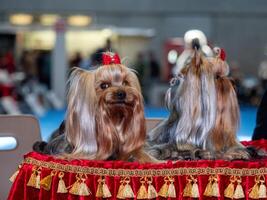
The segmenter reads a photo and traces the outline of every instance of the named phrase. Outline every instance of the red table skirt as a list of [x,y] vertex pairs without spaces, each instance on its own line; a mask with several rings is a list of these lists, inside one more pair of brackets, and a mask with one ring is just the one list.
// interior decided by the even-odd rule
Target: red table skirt
[[[183,161],[169,162],[162,164],[140,164],[136,162],[110,161],[100,161],[78,160],[67,161],[50,156],[39,154],[35,152],[31,152],[24,156],[24,160],[19,169],[11,178],[14,182],[9,195],[8,199],[17,200],[21,200],[32,199],[36,200],[45,199],[62,199],[67,200],[82,199],[150,199],[192,199],[196,198],[201,199],[267,199],[266,192],[267,158],[258,160],[242,161],[225,161],[221,160],[211,161],[207,160],[191,161]],[[252,142],[243,142],[244,145],[251,145],[262,148],[267,150],[267,140],[259,140]]]

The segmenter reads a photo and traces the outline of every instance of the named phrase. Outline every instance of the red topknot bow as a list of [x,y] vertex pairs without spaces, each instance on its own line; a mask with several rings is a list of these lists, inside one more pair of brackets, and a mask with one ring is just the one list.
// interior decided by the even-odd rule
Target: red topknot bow
[[104,65],[117,64],[121,64],[119,55],[115,53],[107,52],[106,52],[102,54],[102,64]]
[[220,57],[224,62],[226,58],[226,55],[225,50],[221,48],[220,51]]
[[221,60],[225,61],[226,57],[226,54],[224,49],[217,47],[215,47],[214,50],[216,54]]

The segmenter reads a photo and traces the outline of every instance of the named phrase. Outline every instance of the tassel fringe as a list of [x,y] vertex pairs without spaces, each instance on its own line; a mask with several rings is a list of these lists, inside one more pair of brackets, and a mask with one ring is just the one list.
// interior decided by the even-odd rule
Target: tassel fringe
[[85,182],[87,178],[88,177],[84,174],[83,176],[83,174],[79,174],[79,176],[77,173],[76,177],[76,181],[72,186],[69,192],[71,194],[83,196],[87,196],[91,195],[91,191],[90,190],[86,184]]
[[28,182],[27,181],[27,186],[29,186],[35,188],[40,189],[40,181],[41,167],[37,168],[35,165],[32,170],[32,173]]
[[156,190],[154,186],[152,185],[153,179],[152,177],[149,177],[147,181],[148,185],[148,199],[153,199],[158,197],[157,191]]
[[120,184],[117,195],[117,198],[122,199],[124,199],[123,194],[124,189],[125,185],[124,186],[125,182],[124,179],[119,182],[122,184]]
[[130,198],[134,198],[135,196],[133,191],[129,183],[130,183],[130,178],[128,177],[123,178],[120,182],[121,184],[120,186],[117,194],[117,198],[122,199]]
[[237,185],[235,190],[233,198],[238,199],[246,198],[245,197],[245,195],[241,184],[242,182],[242,178],[239,176],[237,176],[236,182],[237,180]]
[[19,165],[18,168],[10,178],[9,179],[11,183],[12,181],[12,184],[15,180],[22,166],[23,165]]
[[98,185],[96,195],[96,197],[101,198],[108,198],[112,196],[110,191],[108,187],[105,182],[105,178],[100,177],[98,180]]
[[213,175],[209,176],[208,182],[209,181],[206,187],[203,195],[209,197],[213,196],[212,195],[212,188],[213,176],[211,176]]
[[[51,185],[58,180],[57,193],[67,193],[82,196],[88,196],[92,194],[86,183],[88,175],[80,173],[76,174],[76,181],[67,188],[63,179],[64,175],[64,172],[53,170],[48,175],[41,179],[40,180],[42,168],[33,165],[31,174],[27,184],[27,186],[39,189],[41,188],[47,191],[51,190]],[[175,182],[174,177],[168,176],[164,177],[164,182],[159,191],[156,190],[152,183],[154,178],[150,176],[140,178],[140,187],[135,194],[130,184],[131,180],[129,176],[121,178],[119,188],[116,197],[119,199],[127,199],[131,198],[142,199],[154,199],[158,197],[169,198],[177,198],[176,190],[174,182]],[[255,178],[253,187],[248,191],[246,191],[246,196],[242,186],[242,176],[231,176],[228,185],[224,191],[224,197],[231,199],[241,199],[245,198],[254,199],[267,199],[267,192],[265,179],[265,175],[257,175]],[[197,176],[190,175],[186,177],[186,184],[181,195],[184,197],[195,198],[199,198],[200,196]],[[203,195],[207,197],[221,197],[220,189],[218,184],[220,176],[216,175],[210,175],[205,189]],[[112,195],[106,182],[106,178],[104,176],[100,176],[98,180],[98,184],[95,197],[100,198],[110,198]],[[10,181],[14,182],[22,166],[19,164],[18,170],[10,177]],[[57,175],[58,179],[54,179],[52,178]]]
[[193,181],[192,189],[191,193],[191,197],[194,198],[199,198],[199,191],[197,182],[197,178],[194,178],[192,175],[191,177]]
[[236,180],[235,176],[231,176],[230,179],[230,183],[224,191],[224,196],[228,198],[233,199],[234,195],[234,189],[235,191],[234,184]]
[[59,179],[60,179],[58,184],[57,193],[68,193],[68,192],[67,188],[63,179],[64,175],[63,171],[62,173],[61,171],[58,175]]
[[54,170],[52,171],[51,171],[50,175],[47,176],[40,181],[40,186],[47,191],[48,191],[50,190],[53,176],[55,176],[57,172]]
[[266,190],[265,179],[264,175],[262,175],[259,180],[260,181],[259,192],[259,198],[263,198],[266,199],[267,195],[266,194]]
[[191,197],[192,191],[192,179],[187,177],[187,183],[183,191],[183,197]]
[[215,197],[220,197],[220,195],[218,183],[218,177],[217,176],[215,177],[214,175],[213,179],[214,183],[213,181],[212,188],[212,196]]
[[174,184],[174,178],[173,177],[169,177],[170,184],[169,185],[168,190],[167,194],[168,192],[168,197],[172,198],[176,198],[176,192]]
[[164,177],[164,183],[160,190],[159,189],[158,195],[162,197],[167,198],[168,196],[168,185],[169,181],[168,177]]
[[145,184],[146,181],[144,177],[141,177],[140,180],[141,185],[137,193],[137,199],[146,199],[148,198],[148,194]]

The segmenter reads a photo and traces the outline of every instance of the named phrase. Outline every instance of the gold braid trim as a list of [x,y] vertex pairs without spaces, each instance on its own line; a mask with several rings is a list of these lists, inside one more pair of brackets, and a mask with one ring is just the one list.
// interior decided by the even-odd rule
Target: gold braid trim
[[245,176],[266,175],[267,173],[267,167],[261,168],[245,168],[239,169],[224,167],[208,168],[210,167],[200,168],[192,168],[186,167],[166,169],[109,169],[92,167],[82,166],[78,166],[66,164],[62,164],[54,162],[41,161],[30,157],[24,158],[24,164],[29,164],[34,165],[38,167],[47,168],[54,170],[65,172],[74,173],[80,173],[92,175],[105,176],[123,176],[132,177],[136,176],[140,177],[147,176],[162,176],[197,175],[221,175],[232,176],[230,175],[237,176]]

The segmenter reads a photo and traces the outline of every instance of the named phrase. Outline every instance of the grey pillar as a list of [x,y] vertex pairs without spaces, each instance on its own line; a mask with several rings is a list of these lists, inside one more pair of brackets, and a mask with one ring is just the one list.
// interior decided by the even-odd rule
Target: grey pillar
[[52,75],[51,73],[52,81],[52,89],[60,99],[64,102],[65,102],[65,95],[67,72],[68,68],[66,51],[65,44],[65,22],[61,19],[56,23],[55,28],[56,37],[55,41],[55,45],[52,54],[52,71],[51,69]]

